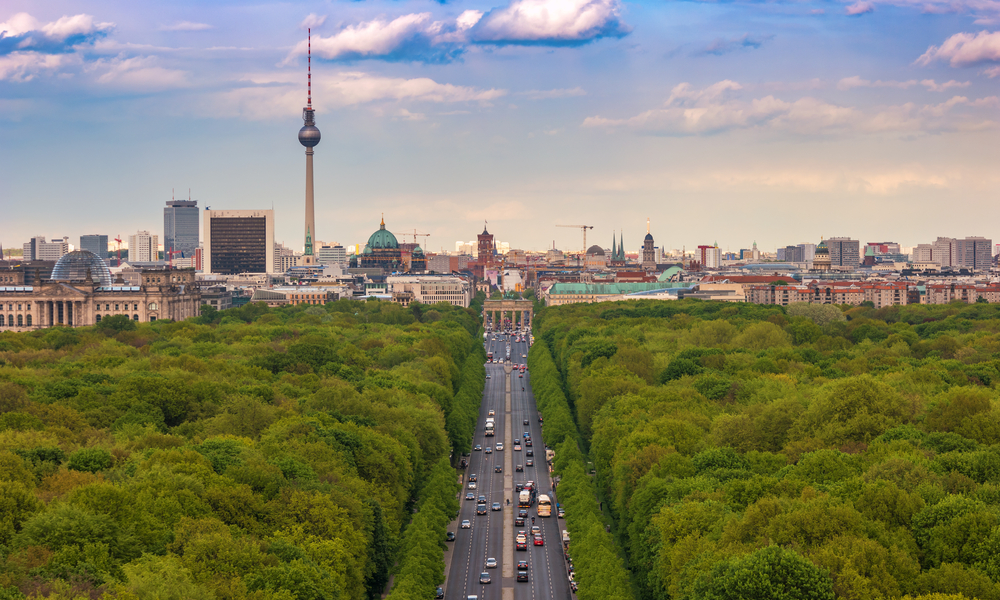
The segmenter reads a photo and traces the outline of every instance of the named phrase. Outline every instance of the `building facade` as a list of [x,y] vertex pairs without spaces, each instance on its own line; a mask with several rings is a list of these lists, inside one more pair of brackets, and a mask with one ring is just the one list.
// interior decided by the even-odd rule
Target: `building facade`
[[79,241],[79,249],[84,250],[88,250],[96,255],[106,262],[108,262],[108,235],[93,234],[95,235],[81,235]]
[[199,232],[199,211],[197,207],[197,201],[186,200],[173,200],[167,201],[164,210],[164,233],[163,237],[164,251],[164,258],[169,260],[171,253],[175,253],[175,257],[192,257],[198,248],[200,239]]
[[649,231],[649,224],[647,220],[647,233],[644,238],[643,243],[641,257],[641,266],[644,270],[651,271],[656,269],[656,256],[653,237]]
[[152,234],[148,231],[140,231],[135,234],[128,237],[128,260],[130,263],[135,262],[153,262],[159,260],[159,254],[158,247],[159,243],[158,236]]
[[852,269],[858,267],[861,261],[860,248],[860,241],[849,238],[836,237],[826,240],[829,251],[831,267],[848,267]]
[[348,262],[346,249],[341,245],[338,244],[333,246],[323,246],[318,249],[317,254],[317,262],[320,264],[340,264]]
[[55,264],[50,281],[37,281],[32,285],[0,286],[0,330],[27,331],[55,326],[77,327],[95,325],[108,316],[123,315],[136,322],[149,322],[161,319],[180,320],[199,315],[200,292],[195,284],[195,271],[162,269],[143,272],[138,286],[115,284],[105,262],[96,255],[86,250],[78,250],[64,256]]
[[402,253],[397,239],[393,233],[387,230],[383,218],[378,229],[370,236],[358,261],[358,266],[362,268],[381,268],[387,272],[394,272],[403,269]]
[[203,252],[203,272],[212,273],[232,275],[246,273],[275,273],[274,246],[274,210],[205,210],[203,220],[204,243]]
[[64,255],[69,253],[69,237],[64,237],[60,239],[55,238],[48,242],[46,241],[44,236],[36,236],[23,245],[23,260],[57,261]]
[[423,304],[432,304],[444,302],[453,306],[468,308],[472,298],[472,287],[469,281],[461,277],[454,276],[404,275],[402,276],[390,276],[386,277],[387,290],[392,296],[393,301],[405,305],[411,302],[419,302]]

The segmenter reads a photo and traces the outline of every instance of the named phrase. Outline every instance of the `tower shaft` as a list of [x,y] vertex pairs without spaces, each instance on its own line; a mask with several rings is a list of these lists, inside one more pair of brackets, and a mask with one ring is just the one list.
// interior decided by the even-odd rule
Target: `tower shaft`
[[304,256],[313,256],[313,237],[315,233],[314,198],[313,171],[313,158],[314,152],[312,147],[306,148],[306,180],[305,203],[305,239]]

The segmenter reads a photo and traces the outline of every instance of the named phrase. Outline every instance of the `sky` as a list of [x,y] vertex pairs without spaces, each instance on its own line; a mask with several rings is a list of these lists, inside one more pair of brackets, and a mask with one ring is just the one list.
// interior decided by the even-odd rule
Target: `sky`
[[1000,0],[448,0],[272,1],[3,0],[0,11],[0,245],[18,248],[32,236],[128,235],[144,229],[162,235],[164,202],[189,196],[212,209],[276,209],[276,241],[302,249],[306,157],[296,138],[306,97],[306,30],[311,27],[313,100],[322,139],[315,152],[316,240],[363,245],[384,214],[388,230],[430,234],[417,239],[427,251],[454,250],[456,240],[473,240],[484,226],[513,248],[580,250],[581,230],[557,225],[590,225],[586,243],[610,247],[613,233],[624,233],[626,250],[638,250],[648,222],[657,245],[670,249],[713,244],[734,252],[755,242],[763,250],[839,236],[911,246],[941,237],[987,236],[1000,243]]

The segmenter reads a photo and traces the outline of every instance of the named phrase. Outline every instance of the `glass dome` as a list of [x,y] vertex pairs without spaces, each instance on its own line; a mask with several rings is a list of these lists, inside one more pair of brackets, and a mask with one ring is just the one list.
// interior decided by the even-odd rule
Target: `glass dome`
[[87,250],[76,250],[65,255],[60,258],[52,270],[51,281],[81,282],[87,280],[88,272],[97,286],[112,286],[113,279],[108,265],[97,255]]

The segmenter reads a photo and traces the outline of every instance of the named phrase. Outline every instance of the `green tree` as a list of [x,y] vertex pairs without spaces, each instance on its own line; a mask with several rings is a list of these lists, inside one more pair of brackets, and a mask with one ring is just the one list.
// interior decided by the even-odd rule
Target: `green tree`
[[793,551],[774,546],[768,546],[743,557],[720,562],[708,573],[702,575],[695,582],[690,597],[694,600],[831,600],[835,597],[830,575]]

